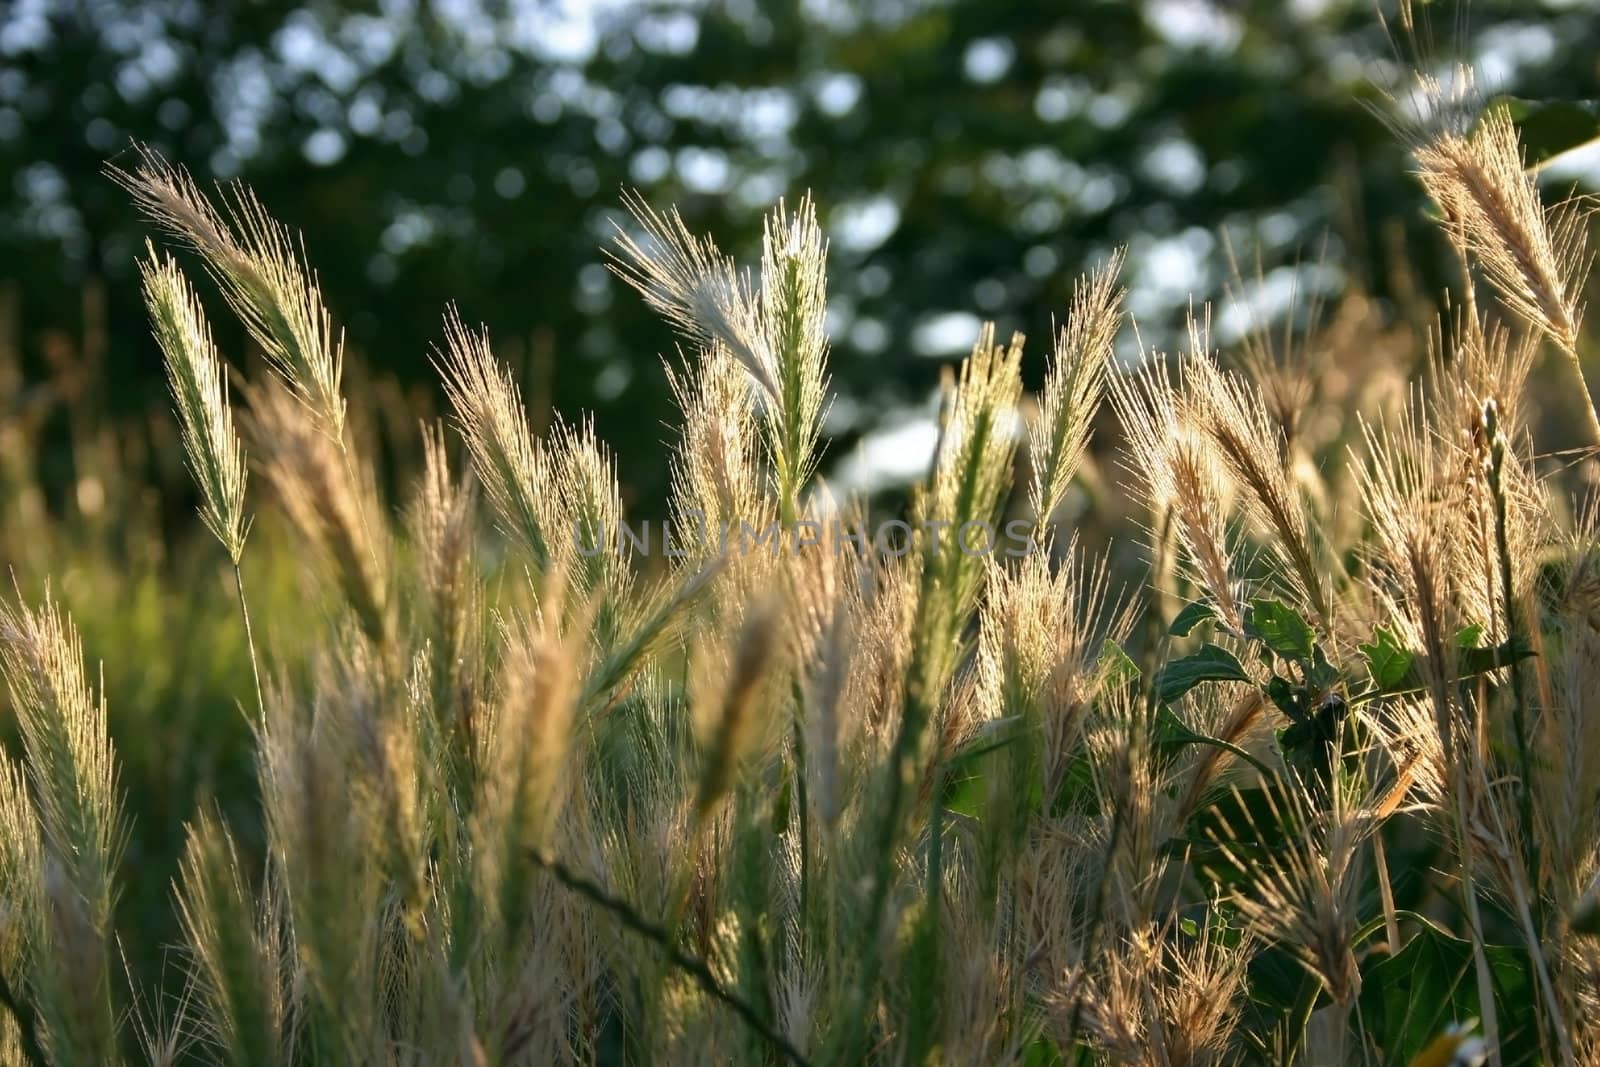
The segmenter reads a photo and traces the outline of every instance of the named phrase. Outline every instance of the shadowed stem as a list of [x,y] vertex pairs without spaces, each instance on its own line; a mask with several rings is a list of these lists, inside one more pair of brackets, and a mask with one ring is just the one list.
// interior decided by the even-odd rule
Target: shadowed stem
[[19,1036],[18,1043],[24,1060],[32,1067],[45,1067],[49,1062],[39,1043],[37,1032],[37,1020],[34,1010],[25,998],[16,995],[3,975],[0,973],[0,1004],[10,1012],[16,1024]]
[[600,886],[579,874],[553,855],[539,850],[528,853],[535,864],[548,872],[565,887],[612,914],[628,929],[657,945],[666,955],[669,961],[694,980],[704,993],[725,1005],[761,1037],[797,1067],[809,1067],[809,1061],[789,1040],[768,1024],[754,1008],[721,984],[704,961],[689,954],[679,947],[668,929],[644,917],[627,902],[611,895]]
[[265,719],[264,694],[261,679],[251,619],[247,604],[240,563],[236,557],[233,563],[236,586],[244,627],[258,705],[258,713]]
[[811,854],[807,753],[803,718],[805,707],[799,683],[794,686],[800,712],[793,725],[794,764],[799,824],[800,923],[799,930],[802,952],[806,949],[809,930],[811,892],[810,866]]
[[[1484,405],[1483,423],[1490,449],[1488,472],[1495,517],[1495,540],[1501,592],[1508,641],[1514,644],[1519,636],[1519,624],[1507,527],[1507,502],[1503,481],[1506,439],[1499,431],[1497,406],[1492,399]],[[1514,661],[1509,665],[1513,694],[1513,726],[1521,780],[1518,794],[1525,863],[1531,884],[1536,885],[1540,875],[1539,849],[1534,830],[1532,790],[1535,784],[1525,721],[1527,700],[1520,666]],[[1549,1021],[1565,1064],[1573,1063],[1573,1053],[1539,944],[1539,936],[1544,927],[1543,909],[1537,896],[1531,911],[1526,896],[1514,883],[1515,899],[1525,931],[1528,945],[1550,1016]],[[1600,440],[1600,422],[1596,422],[1597,440]],[[1591,418],[1595,415],[1592,402],[1589,406]]]
[[1123,829],[1123,809],[1121,804],[1114,806],[1104,854],[1105,873],[1098,882],[1093,895],[1084,944],[1088,959],[1081,960],[1077,973],[1073,975],[1071,981],[1074,988],[1071,1011],[1068,1021],[1063,1047],[1073,1048],[1082,1014],[1084,998],[1084,985],[1102,926],[1112,865],[1121,841]]
[[1466,807],[1464,774],[1458,760],[1453,768],[1459,829],[1458,845],[1463,903],[1467,914],[1482,1021],[1491,1067],[1499,1067],[1502,1063],[1497,1012],[1494,999],[1494,987],[1484,947],[1483,926],[1477,900],[1477,891],[1473,874]]

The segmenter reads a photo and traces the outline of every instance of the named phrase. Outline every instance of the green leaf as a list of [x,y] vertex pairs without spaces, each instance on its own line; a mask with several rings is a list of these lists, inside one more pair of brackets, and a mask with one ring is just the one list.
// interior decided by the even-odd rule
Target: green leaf
[[1227,741],[1196,731],[1181,719],[1169,706],[1163,705],[1158,711],[1153,733],[1153,739],[1156,750],[1164,755],[1175,753],[1184,746],[1192,744],[1214,747],[1229,753],[1253,767],[1265,778],[1271,778],[1272,771],[1246,750]]
[[987,777],[992,769],[986,758],[1021,742],[1025,726],[1021,716],[1011,715],[988,721],[960,748],[949,756],[942,764],[943,786],[940,803],[945,809],[973,818],[980,818],[984,813],[984,804],[988,791]]
[[1299,693],[1288,680],[1274,674],[1263,687],[1263,691],[1278,709],[1295,722],[1301,722],[1305,716],[1300,707]]
[[1305,665],[1305,677],[1307,686],[1318,692],[1325,692],[1337,686],[1342,677],[1339,669],[1329,662],[1323,648],[1319,645],[1314,649],[1310,664]]
[[1460,648],[1474,648],[1478,647],[1482,639],[1485,629],[1482,623],[1475,623],[1459,629],[1455,636],[1456,645]]
[[1022,1067],[1064,1067],[1067,1063],[1056,1044],[1050,1038],[1043,1036],[1035,1036],[1023,1049],[1021,1059]]
[[1250,677],[1233,654],[1217,645],[1207,644],[1189,656],[1167,663],[1159,672],[1156,679],[1158,696],[1163,702],[1170,703],[1176,701],[1197,685],[1209,681],[1251,681]]
[[[1390,956],[1369,957],[1362,969],[1361,1016],[1369,1032],[1384,1054],[1383,1063],[1409,1063],[1450,1025],[1481,1017],[1471,941],[1459,939],[1420,916],[1408,913],[1405,918],[1421,927],[1399,951]],[[1483,947],[1491,973],[1500,1030],[1507,1040],[1507,1052],[1513,1039],[1536,1040],[1537,1024],[1532,1007],[1536,999],[1525,953],[1509,946],[1489,945]]]
[[1537,167],[1555,157],[1600,139],[1600,101],[1586,100],[1533,100],[1502,95],[1490,105],[1505,107],[1516,126],[1530,166]]
[[1518,637],[1491,648],[1479,648],[1464,650],[1457,658],[1458,673],[1459,677],[1467,677],[1495,670],[1534,656],[1535,652],[1525,639]]
[[[1493,647],[1464,649],[1457,655],[1455,680],[1464,679],[1505,667],[1536,655],[1526,640],[1519,637]],[[1396,695],[1422,690],[1426,684],[1426,657],[1416,653],[1409,653],[1414,659],[1401,678],[1388,685],[1380,685],[1374,693],[1365,694],[1363,699],[1378,695]]]
[[1141,672],[1137,665],[1114,640],[1107,639],[1104,643],[1097,662],[1098,669],[1104,685],[1113,686],[1130,683],[1138,678]]
[[1247,630],[1278,655],[1298,661],[1309,660],[1312,656],[1316,638],[1315,631],[1299,614],[1279,601],[1267,599],[1258,599],[1251,602],[1245,621]]
[[1096,791],[1097,787],[1095,772],[1087,755],[1081,750],[1069,758],[1059,788],[1051,801],[1050,814],[1058,818],[1072,813],[1085,814],[1096,814],[1100,809],[1100,799]]
[[1168,631],[1171,636],[1183,637],[1188,636],[1194,627],[1203,622],[1215,620],[1217,616],[1216,610],[1209,602],[1197,601],[1185,605],[1174,619]]
[[1411,670],[1416,656],[1401,646],[1398,636],[1387,627],[1377,627],[1372,643],[1359,646],[1367,662],[1368,669],[1374,684],[1379,690],[1389,690],[1400,684]]

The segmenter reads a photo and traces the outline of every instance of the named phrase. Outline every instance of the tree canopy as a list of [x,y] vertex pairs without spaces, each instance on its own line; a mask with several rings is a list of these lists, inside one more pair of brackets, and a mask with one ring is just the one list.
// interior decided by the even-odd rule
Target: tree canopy
[[[1422,245],[1444,271],[1386,116],[1407,68],[1367,0],[858,0],[570,3],[276,2],[212,5],[192,0],[16,0],[0,18],[0,215],[0,271],[30,376],[95,365],[111,388],[90,400],[126,417],[163,407],[161,375],[132,280],[146,227],[102,169],[142,142],[205,180],[244,177],[278,216],[297,228],[361,368],[433,398],[430,356],[448,300],[490,329],[498,351],[518,366],[535,412],[587,410],[627,462],[621,477],[644,509],[660,499],[668,471],[655,458],[672,410],[660,362],[676,342],[605,266],[626,188],[683,214],[748,263],[763,212],[780,197],[813,193],[831,241],[831,463],[896,407],[924,405],[941,368],[969,344],[980,317],[1029,333],[1028,381],[1037,383],[1052,321],[1064,313],[1074,275],[1121,243],[1130,247],[1131,308],[1148,338],[1160,339],[1188,303],[1220,294],[1218,242],[1239,248],[1244,272],[1301,262],[1387,292],[1386,251],[1397,239]],[[1461,48],[1507,93],[1546,100],[1600,97],[1600,23],[1583,2],[1475,2],[1460,21],[1437,17],[1438,60]],[[235,365],[249,361],[244,338],[218,317],[219,343]]]

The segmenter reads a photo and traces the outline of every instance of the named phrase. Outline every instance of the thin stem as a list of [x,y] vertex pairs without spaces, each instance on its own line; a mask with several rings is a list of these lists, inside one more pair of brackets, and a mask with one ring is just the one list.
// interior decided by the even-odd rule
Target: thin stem
[[1498,1019],[1494,999],[1493,983],[1484,948],[1481,916],[1479,912],[1471,861],[1464,790],[1465,784],[1464,776],[1458,762],[1455,771],[1456,797],[1460,839],[1458,843],[1464,905],[1467,912],[1484,1034],[1492,1067],[1501,1067]]
[[1580,360],[1574,347],[1558,343],[1558,348],[1569,363],[1576,379],[1576,383],[1583,400],[1584,413],[1587,415],[1589,431],[1596,446],[1600,448],[1600,416],[1597,412],[1595,404],[1587,384]]
[[264,693],[261,679],[250,614],[248,608],[242,577],[242,572],[239,560],[235,557],[233,564],[238,596],[247,642],[255,689],[257,697],[259,714],[265,719]]
[[1400,934],[1392,887],[1388,871],[1388,864],[1380,826],[1375,829],[1372,838],[1375,868],[1383,913],[1388,950],[1391,955],[1399,951],[1401,945]]
[[[1288,1061],[1294,1062],[1299,1052],[1304,1049],[1309,1030],[1310,1021],[1323,988],[1321,980],[1308,968],[1303,971],[1300,985],[1290,1012],[1289,1021],[1293,1028],[1288,1037],[1290,1045]],[[1336,1059],[1329,1062],[1342,1062]]]
[[[1512,566],[1507,535],[1507,505],[1502,483],[1504,443],[1496,438],[1491,445],[1490,486],[1495,510],[1495,539],[1499,571],[1499,581],[1508,642],[1515,643],[1519,635],[1519,623],[1515,596],[1512,586]],[[1537,876],[1537,848],[1533,833],[1531,792],[1533,785],[1532,761],[1527,739],[1526,718],[1526,697],[1521,670],[1514,660],[1506,667],[1510,673],[1514,700],[1512,718],[1521,779],[1519,793],[1523,834],[1529,854],[1530,872]],[[1491,413],[1485,420],[1493,434],[1494,418]]]
[[807,1059],[789,1040],[770,1026],[752,1006],[722,986],[705,962],[689,954],[677,945],[669,930],[644,917],[627,902],[612,896],[601,887],[573,870],[552,854],[533,849],[529,854],[535,864],[548,872],[565,887],[612,914],[628,929],[657,945],[666,955],[669,961],[693,979],[703,992],[724,1004],[761,1037],[797,1067],[810,1067]]
[[1471,266],[1471,262],[1464,232],[1458,223],[1451,231],[1451,244],[1458,258],[1462,279],[1462,291],[1464,311],[1468,322],[1478,322],[1475,282]]
[[[930,600],[937,585],[933,560],[924,553],[911,659],[906,676],[900,725],[887,758],[885,792],[874,851],[877,861],[867,894],[866,933],[875,949],[868,953],[851,1008],[852,1012],[865,1012],[867,999],[871,997],[881,974],[883,952],[876,949],[882,937],[883,918],[892,879],[896,845],[901,832],[906,793],[917,775],[917,758],[924,732],[931,717],[931,699],[926,681],[928,640],[925,635]],[[940,451],[935,447],[935,462]]]

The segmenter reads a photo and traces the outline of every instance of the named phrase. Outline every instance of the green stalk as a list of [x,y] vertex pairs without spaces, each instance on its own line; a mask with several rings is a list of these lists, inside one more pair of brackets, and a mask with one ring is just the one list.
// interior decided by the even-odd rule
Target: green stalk
[[233,561],[233,569],[236,582],[236,587],[246,638],[258,706],[258,711],[264,722],[265,714],[264,695],[251,619],[247,603],[239,558],[236,556]]
[[[1512,581],[1512,571],[1507,528],[1507,503],[1503,485],[1503,474],[1506,444],[1504,437],[1498,431],[1497,405],[1491,399],[1484,407],[1484,428],[1489,440],[1490,454],[1488,477],[1495,512],[1495,540],[1507,641],[1514,644],[1520,632]],[[1508,665],[1513,691],[1513,725],[1521,780],[1518,792],[1522,827],[1530,876],[1538,878],[1539,864],[1537,845],[1534,838],[1532,802],[1533,771],[1526,726],[1526,697],[1522,673],[1517,662]]]
[[1294,1032],[1290,1036],[1289,1061],[1293,1062],[1305,1043],[1311,1017],[1314,1013],[1316,1003],[1322,990],[1322,984],[1319,978],[1307,969],[1302,976],[1302,981],[1290,1012],[1289,1019]]
[[[1512,584],[1512,571],[1507,528],[1507,502],[1502,484],[1506,446],[1504,436],[1498,432],[1498,407],[1492,399],[1484,406],[1484,426],[1490,446],[1489,481],[1495,512],[1495,538],[1508,643],[1514,644],[1519,634],[1519,622]],[[1540,855],[1534,831],[1532,792],[1533,769],[1525,722],[1527,704],[1522,672],[1517,662],[1508,664],[1513,690],[1513,724],[1521,780],[1518,796],[1525,855],[1530,884],[1536,885],[1540,875]],[[1514,887],[1531,959],[1547,1004],[1548,1022],[1566,1063],[1573,1063],[1573,1052],[1538,941],[1545,924],[1543,903],[1537,892],[1523,893],[1520,887]]]
[[925,901],[913,948],[910,1003],[911,1015],[907,1025],[906,1063],[914,1065],[926,1062],[934,1043],[933,1037],[942,987],[943,971],[939,940],[939,927],[942,892],[942,864],[943,810],[940,798],[943,786],[944,772],[938,769],[934,774],[927,853]]

